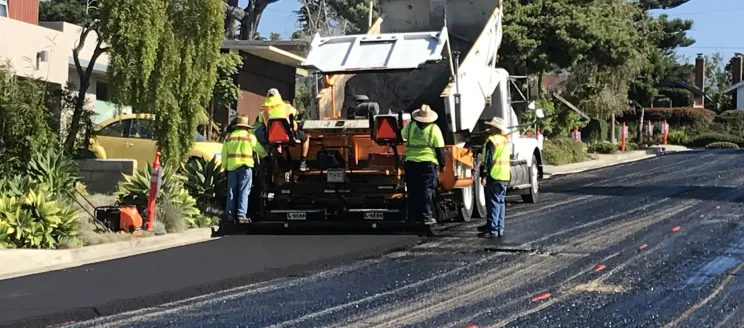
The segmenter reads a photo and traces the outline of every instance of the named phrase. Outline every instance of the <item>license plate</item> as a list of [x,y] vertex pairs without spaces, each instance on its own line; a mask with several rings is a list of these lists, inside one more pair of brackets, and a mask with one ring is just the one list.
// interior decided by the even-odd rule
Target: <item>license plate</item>
[[302,212],[294,212],[290,213],[287,213],[287,220],[306,220],[306,213]]
[[384,214],[380,212],[368,212],[364,213],[364,218],[367,220],[383,220],[384,218]]
[[345,173],[344,169],[329,169],[326,173],[328,183],[343,183],[345,179]]

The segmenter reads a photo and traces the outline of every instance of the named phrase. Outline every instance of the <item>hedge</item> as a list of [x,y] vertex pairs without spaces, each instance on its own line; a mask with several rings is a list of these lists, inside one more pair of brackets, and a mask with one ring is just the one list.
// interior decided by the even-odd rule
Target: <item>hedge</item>
[[691,147],[705,147],[712,143],[721,142],[726,142],[735,144],[740,145],[744,144],[744,138],[738,136],[727,134],[715,132],[706,132],[689,139],[688,143],[684,146]]
[[598,142],[600,143],[596,143],[589,146],[587,151],[590,153],[608,154],[612,154],[616,152],[617,152],[618,148],[616,145],[609,142]]
[[542,155],[546,165],[560,165],[584,161],[589,158],[584,149],[584,145],[569,138],[562,137],[560,138],[551,139],[545,141]]
[[[692,127],[706,127],[711,124],[716,117],[716,113],[710,110],[690,107],[674,107],[670,108],[646,108],[644,112],[644,122],[651,121],[655,123],[662,122],[666,120],[669,125],[673,127],[687,126]],[[637,122],[640,118],[640,110],[634,111],[625,111],[622,117],[622,121],[629,122]]]
[[706,149],[739,149],[739,147],[737,144],[729,142],[715,142],[705,146]]

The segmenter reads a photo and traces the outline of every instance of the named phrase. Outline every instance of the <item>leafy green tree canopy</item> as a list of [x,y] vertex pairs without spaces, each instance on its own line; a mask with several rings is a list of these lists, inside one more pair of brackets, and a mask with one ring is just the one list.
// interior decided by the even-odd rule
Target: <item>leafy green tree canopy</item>
[[167,162],[175,164],[183,160],[195,137],[194,133],[208,101],[212,95],[217,76],[217,65],[220,55],[220,47],[224,38],[224,24],[225,14],[222,0],[99,0],[103,26],[101,32],[111,49],[109,67],[110,83],[114,102],[121,105],[131,105],[134,112],[155,114],[156,118],[153,129],[158,143],[158,147]]

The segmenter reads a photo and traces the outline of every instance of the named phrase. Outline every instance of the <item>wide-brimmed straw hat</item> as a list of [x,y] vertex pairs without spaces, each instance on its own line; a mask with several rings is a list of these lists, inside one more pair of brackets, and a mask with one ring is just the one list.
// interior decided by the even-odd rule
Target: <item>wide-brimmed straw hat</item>
[[423,104],[421,108],[414,111],[411,116],[413,120],[423,123],[430,123],[435,122],[438,118],[438,114],[431,109],[429,105]]
[[490,120],[485,122],[486,125],[499,129],[502,132],[506,132],[506,126],[504,120],[498,117],[494,117]]
[[253,126],[250,122],[248,117],[244,117],[243,116],[239,117],[235,125],[235,127],[241,127],[251,129]]

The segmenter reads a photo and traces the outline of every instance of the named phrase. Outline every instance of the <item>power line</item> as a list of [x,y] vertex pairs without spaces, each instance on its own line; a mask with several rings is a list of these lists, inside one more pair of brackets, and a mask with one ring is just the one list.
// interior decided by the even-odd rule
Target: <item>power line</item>
[[673,13],[664,13],[662,10],[661,14],[666,14],[669,16],[679,16],[700,15],[705,14],[720,13],[725,12],[740,11],[744,11],[744,8],[728,8],[730,9],[725,9],[710,11],[691,12]]
[[686,47],[680,47],[677,49],[683,49],[687,48],[694,49],[731,49],[735,50],[742,49],[744,50],[744,46],[739,47],[721,46],[715,47],[717,46],[688,46]]

